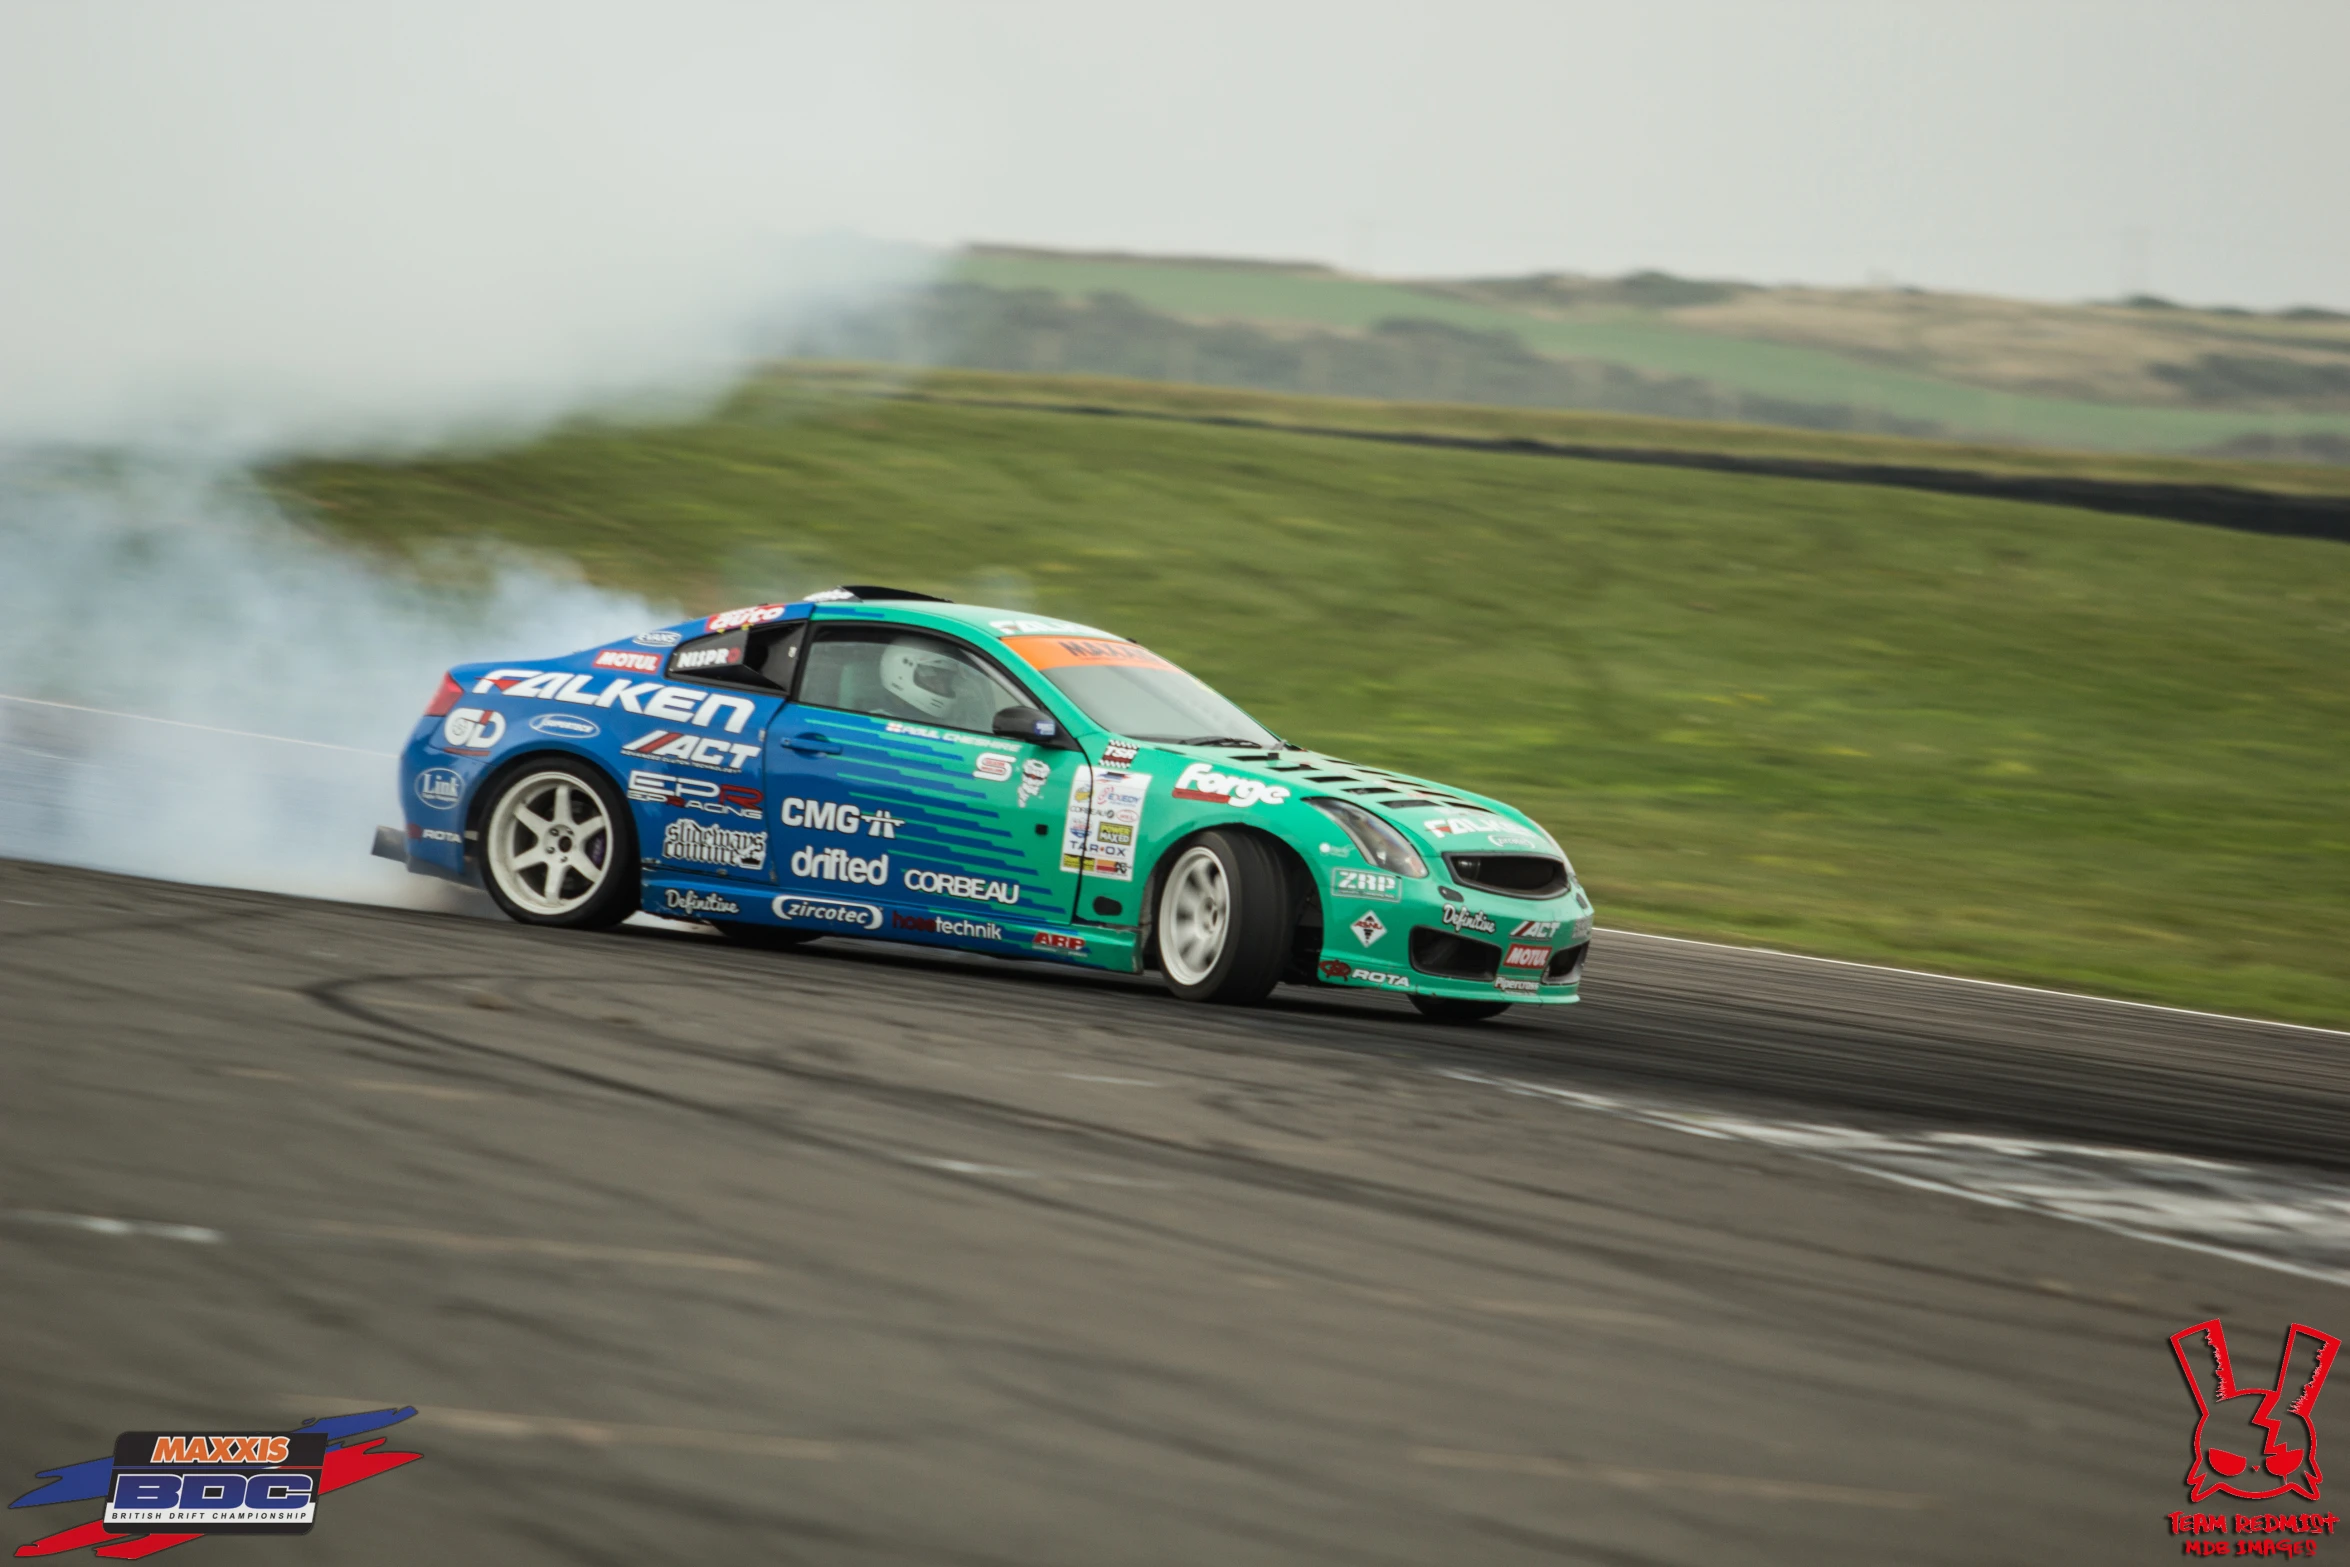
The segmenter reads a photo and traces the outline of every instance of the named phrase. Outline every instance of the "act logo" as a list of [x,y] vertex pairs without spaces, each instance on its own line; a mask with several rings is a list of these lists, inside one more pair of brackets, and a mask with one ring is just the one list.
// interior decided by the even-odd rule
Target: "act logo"
[[2170,1342],[2197,1406],[2191,1462],[2185,1477],[2190,1503],[2199,1503],[2215,1492],[2255,1501],[2292,1494],[2317,1503],[2323,1476],[2317,1458],[2314,1408],[2341,1343],[2336,1337],[2296,1323],[2289,1327],[2275,1374],[2265,1388],[2238,1385],[2221,1321],[2214,1319],[2172,1334]]
[[18,1546],[17,1557],[47,1556],[90,1549],[101,1559],[138,1559],[211,1534],[301,1534],[313,1527],[320,1496],[417,1460],[414,1452],[380,1451],[384,1439],[356,1443],[352,1438],[406,1421],[417,1413],[413,1406],[312,1420],[290,1432],[135,1431],[119,1435],[113,1454],[38,1472],[45,1484],[11,1502],[12,1509],[102,1500],[102,1516]]

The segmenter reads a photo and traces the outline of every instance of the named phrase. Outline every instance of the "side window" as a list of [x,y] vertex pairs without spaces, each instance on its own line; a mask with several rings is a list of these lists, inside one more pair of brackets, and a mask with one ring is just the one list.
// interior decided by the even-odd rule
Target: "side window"
[[934,726],[987,733],[996,712],[1008,706],[1032,704],[1032,699],[980,656],[949,639],[928,633],[868,626],[820,627],[808,654],[797,699],[800,703]]
[[695,682],[750,687],[771,693],[789,693],[808,627],[804,620],[783,626],[738,629],[682,645],[669,656],[669,677]]

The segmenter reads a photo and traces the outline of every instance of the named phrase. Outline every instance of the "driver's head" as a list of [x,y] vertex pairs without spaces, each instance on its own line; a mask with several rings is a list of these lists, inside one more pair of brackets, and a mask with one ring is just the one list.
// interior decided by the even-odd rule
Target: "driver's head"
[[944,718],[953,708],[968,674],[960,663],[917,637],[896,640],[882,652],[879,669],[884,688],[896,699],[933,718]]

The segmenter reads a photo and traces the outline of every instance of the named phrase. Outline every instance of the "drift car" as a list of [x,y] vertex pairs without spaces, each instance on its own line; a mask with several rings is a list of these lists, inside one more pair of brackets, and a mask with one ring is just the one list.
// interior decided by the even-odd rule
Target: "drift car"
[[708,922],[736,942],[781,947],[829,936],[890,940],[1133,973],[1156,969],[1181,998],[1252,1004],[1281,982],[1381,989],[1447,1022],[1576,1000],[1593,915],[1568,857],[1544,829],[1501,802],[1291,746],[1197,679],[1130,640],[1089,626],[866,585],[726,612],[554,659],[453,668],[401,754],[405,829],[379,829],[377,851],[423,873],[479,885],[518,922],[606,928],[638,911]]

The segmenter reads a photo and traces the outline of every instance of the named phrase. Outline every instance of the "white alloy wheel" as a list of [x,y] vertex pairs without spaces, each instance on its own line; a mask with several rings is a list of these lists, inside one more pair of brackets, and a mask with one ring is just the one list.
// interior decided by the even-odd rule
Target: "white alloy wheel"
[[557,917],[576,913],[596,897],[612,870],[616,836],[602,800],[579,777],[567,771],[546,771],[525,776],[503,789],[484,832],[487,868],[508,901],[533,915]]
[[1157,931],[1161,963],[1169,978],[1181,985],[1196,986],[1205,983],[1224,951],[1231,909],[1231,892],[1222,861],[1208,846],[1198,844],[1185,851],[1167,874],[1160,905]]

